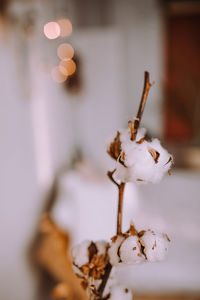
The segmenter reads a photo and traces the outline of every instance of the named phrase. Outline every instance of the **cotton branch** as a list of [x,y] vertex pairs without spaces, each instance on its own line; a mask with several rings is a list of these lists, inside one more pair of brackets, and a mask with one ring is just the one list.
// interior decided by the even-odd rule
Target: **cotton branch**
[[[131,140],[134,141],[140,124],[144,109],[147,98],[150,88],[152,85],[150,82],[150,77],[149,72],[145,71],[144,76],[144,86],[141,99],[140,104],[138,111],[137,116],[134,121],[135,122],[129,121],[128,124],[130,129],[131,135]],[[118,188],[118,202],[117,223],[117,227],[116,232],[118,236],[122,233],[123,203],[125,184],[123,181],[120,185],[114,180],[113,175],[115,171],[115,169],[111,172],[110,170],[107,174],[110,179]],[[119,132],[118,132],[108,152],[112,158],[116,159],[116,160],[120,157],[121,151],[121,147],[120,136]],[[105,274],[102,280],[102,282],[98,290],[98,295],[100,300],[101,299],[111,271],[112,267],[110,263],[109,262],[106,268],[105,273]],[[117,153],[117,158],[116,156]]]
[[123,205],[124,191],[125,187],[125,183],[122,182],[119,186],[118,202],[118,206],[117,223],[117,235],[121,234],[122,232],[122,221]]
[[[127,265],[141,263],[146,261],[151,262],[160,261],[165,258],[170,240],[168,236],[164,233],[148,229],[138,232],[132,223],[127,232],[122,232],[123,207],[124,191],[126,182],[133,182],[142,181],[154,183],[160,181],[165,173],[170,170],[171,165],[173,162],[173,158],[162,146],[159,140],[155,139],[149,141],[141,133],[139,138],[137,134],[140,125],[148,94],[151,87],[149,72],[144,72],[144,85],[137,116],[134,121],[128,121],[129,130],[117,131],[116,136],[109,145],[107,152],[113,159],[117,161],[116,169],[107,172],[108,178],[118,187],[118,203],[117,218],[116,235],[111,238],[112,244],[105,241],[85,241],[74,247],[72,252],[73,262],[73,266],[77,276],[81,277],[83,286],[88,292],[91,300],[102,300],[115,299],[120,295],[124,295],[123,299],[131,299],[132,295],[125,287],[119,287],[110,280],[110,275],[113,267],[126,264]],[[107,291],[106,293],[105,289],[108,284]]]
[[121,186],[114,180],[113,175],[116,170],[115,168],[113,171],[109,171],[108,170],[107,175],[112,182],[119,188]]
[[114,181],[113,175],[116,169],[115,168],[112,172],[110,171],[107,172],[107,175],[112,182],[117,186],[119,191],[118,194],[118,205],[117,222],[117,235],[121,234],[122,232],[122,219],[123,203],[124,191],[125,187],[125,183],[118,184],[115,180]]

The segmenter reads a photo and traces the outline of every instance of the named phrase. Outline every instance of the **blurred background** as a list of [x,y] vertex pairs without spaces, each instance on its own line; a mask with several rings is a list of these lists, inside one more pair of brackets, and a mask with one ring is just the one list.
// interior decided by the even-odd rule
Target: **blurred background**
[[127,185],[124,212],[124,231],[133,219],[138,229],[151,228],[167,232],[172,240],[168,258],[165,262],[118,269],[117,276],[139,295],[183,295],[189,299],[199,299],[200,289],[200,209],[199,195],[200,173],[200,1],[156,0],[10,0],[0,0],[0,78],[1,82],[0,97],[1,101],[0,118],[1,142],[0,152],[1,178],[1,207],[0,296],[2,300],[50,299],[51,279],[54,274],[34,257],[40,216],[45,211],[50,211],[54,221],[70,238],[70,246],[84,239],[108,239],[115,234],[117,202],[117,190],[106,177],[107,170],[112,170],[114,164],[106,153],[106,139],[118,129],[127,126],[127,121],[136,115],[142,91],[144,71],[149,70],[151,81],[156,82],[150,91],[142,122],[150,136],[158,137],[175,158],[175,166],[170,177],[166,176],[159,185]]

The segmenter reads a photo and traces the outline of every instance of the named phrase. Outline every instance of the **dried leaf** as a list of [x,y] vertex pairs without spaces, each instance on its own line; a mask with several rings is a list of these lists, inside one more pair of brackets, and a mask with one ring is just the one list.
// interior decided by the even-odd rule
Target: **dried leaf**
[[151,155],[153,158],[156,164],[157,162],[158,164],[158,161],[160,154],[157,150],[153,149],[149,149],[148,151]]
[[85,290],[86,290],[88,286],[88,282],[86,280],[82,280],[81,283],[82,288]]
[[144,230],[143,230],[139,232],[138,235],[140,237],[142,237],[146,231]]
[[107,153],[114,159],[117,160],[119,157],[121,153],[121,144],[120,137],[120,133],[118,130],[116,137],[115,137],[113,142],[110,145],[108,151],[107,149]]
[[168,241],[169,242],[171,242],[171,240],[167,234],[165,232],[164,235]]
[[121,152],[120,157],[120,161],[124,163],[125,159],[125,153],[123,152]]
[[88,253],[89,263],[91,261],[95,253],[96,254],[98,252],[97,248],[94,242],[91,242],[90,246],[88,248]]
[[172,157],[170,155],[170,157],[166,164],[164,165],[167,165],[171,160],[172,162]]
[[135,227],[133,223],[131,223],[130,226],[129,231],[131,235],[138,235],[138,232]]
[[111,240],[113,243],[117,240],[118,236],[119,235],[114,235],[116,236],[111,237]]
[[106,253],[106,255],[100,254],[102,255],[94,254],[90,262],[87,264],[81,267],[81,271],[85,274],[84,275],[94,278],[92,279],[101,279],[105,272],[106,265],[108,264],[108,257]]
[[141,144],[145,141],[149,141],[148,140],[146,137],[142,137],[139,141],[136,142],[136,144]]

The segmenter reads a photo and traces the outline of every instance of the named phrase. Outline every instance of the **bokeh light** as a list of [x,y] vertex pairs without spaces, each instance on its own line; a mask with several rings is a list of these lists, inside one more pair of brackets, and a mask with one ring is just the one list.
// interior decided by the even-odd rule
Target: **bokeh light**
[[68,60],[62,60],[59,65],[60,72],[64,75],[67,76],[72,75],[76,70],[76,65],[74,61],[70,59]]
[[57,38],[60,34],[60,27],[57,22],[50,22],[44,25],[44,32],[45,36],[49,39],[53,39]]
[[71,35],[72,31],[72,25],[69,19],[61,19],[56,22],[59,24],[60,28],[60,36],[62,37],[66,37],[70,35]]
[[62,60],[72,59],[70,58],[72,58],[74,54],[74,50],[72,46],[69,44],[65,43],[63,44],[62,44],[58,47],[57,52],[58,57]]
[[57,83],[61,83],[64,82],[67,78],[67,74],[62,73],[60,69],[60,67],[56,66],[58,67],[54,67],[51,71],[51,75],[54,81],[59,82]]

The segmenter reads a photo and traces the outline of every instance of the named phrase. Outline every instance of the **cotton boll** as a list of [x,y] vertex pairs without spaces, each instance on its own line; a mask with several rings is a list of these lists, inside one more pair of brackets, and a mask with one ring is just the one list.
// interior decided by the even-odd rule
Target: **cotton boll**
[[124,237],[122,236],[118,236],[116,239],[111,245],[108,251],[108,254],[110,258],[110,261],[111,265],[115,266],[119,264],[120,262],[120,257],[118,255],[118,250],[121,244],[124,239]]
[[138,134],[135,141],[131,141],[129,132],[127,131],[122,132],[120,137],[121,143],[121,157],[123,157],[123,165],[119,159],[116,166],[116,170],[114,174],[114,179],[118,181],[125,182],[141,182],[148,183],[146,182],[156,183],[160,181],[166,172],[170,169],[172,162],[172,157],[161,145],[159,139],[154,139],[150,142],[145,140],[141,133],[140,134],[141,139],[138,139]]
[[[122,153],[122,148],[124,148],[132,146],[131,135],[130,131],[127,127],[126,129],[123,129],[119,130],[111,137],[106,141],[108,155],[109,154],[113,159],[118,160],[119,160]],[[139,140],[144,137],[146,130],[147,129],[141,128],[143,129],[139,129],[137,134],[136,137],[136,141]]]
[[89,262],[88,247],[90,246],[91,242],[92,241],[86,240],[81,243],[77,245],[72,248],[72,254],[73,262],[76,266],[80,267],[88,263]]
[[168,249],[170,240],[167,235],[163,233],[155,232],[152,230],[147,230],[140,239],[140,241],[142,245],[144,248],[144,252],[148,261],[151,262],[161,261],[165,259]]
[[119,285],[114,285],[116,286],[112,286],[110,290],[110,296],[109,300],[132,300],[132,292],[128,289],[124,287]]
[[139,242],[138,236],[131,236],[127,238],[122,242],[119,252],[120,257],[123,263],[129,264],[133,264],[140,263],[144,262],[145,258],[143,254],[141,252],[141,246]]
[[116,166],[116,170],[114,174],[114,179],[119,182],[151,182],[151,176],[154,170],[154,162],[148,152],[144,144],[138,145],[137,146],[135,142],[133,142],[135,147],[127,147],[126,145],[126,150],[124,150],[125,158],[124,162],[124,166],[119,162],[117,162]]

